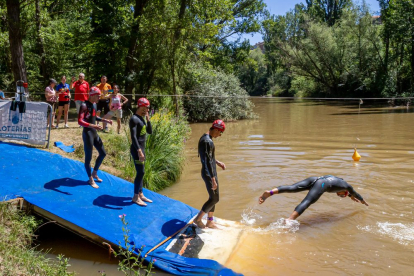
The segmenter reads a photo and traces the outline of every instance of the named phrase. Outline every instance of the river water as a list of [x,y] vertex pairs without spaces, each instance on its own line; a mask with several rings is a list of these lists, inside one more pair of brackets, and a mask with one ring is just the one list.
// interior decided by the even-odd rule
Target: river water
[[[214,215],[224,219],[237,221],[244,225],[246,233],[240,245],[226,265],[231,268],[246,275],[302,275],[306,273],[316,273],[320,275],[412,275],[414,271],[414,225],[412,212],[414,205],[414,133],[412,125],[414,118],[414,108],[374,106],[367,102],[359,109],[358,102],[326,102],[281,100],[273,98],[253,99],[258,119],[226,123],[226,130],[222,137],[215,139],[217,159],[225,163],[227,167],[226,171],[219,170],[220,199]],[[343,178],[361,194],[368,203],[369,207],[353,202],[348,198],[342,199],[333,194],[326,193],[298,218],[299,226],[289,228],[279,222],[289,216],[299,202],[306,196],[306,192],[275,195],[267,199],[263,205],[258,205],[258,197],[266,190],[282,185],[289,185],[311,176],[319,176],[329,174]],[[199,123],[191,125],[192,133],[186,147],[187,162],[180,182],[160,193],[200,209],[207,198],[205,187],[200,175],[201,166],[197,153],[198,138],[209,129],[210,124]],[[64,248],[71,259],[72,269],[83,275],[98,275],[97,271],[103,269],[110,275],[116,275],[116,262],[107,260],[107,253],[98,247],[82,249],[84,254],[70,252],[86,246],[86,241],[69,241]],[[362,158],[358,163],[351,158],[355,144]],[[41,248],[53,248],[54,240],[45,240]],[[55,254],[64,252],[54,249]]]

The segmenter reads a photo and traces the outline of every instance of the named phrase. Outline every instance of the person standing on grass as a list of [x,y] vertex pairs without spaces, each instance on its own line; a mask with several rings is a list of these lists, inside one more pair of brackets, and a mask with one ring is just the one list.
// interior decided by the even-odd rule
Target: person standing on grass
[[[102,94],[97,105],[97,116],[101,117],[101,113],[103,112],[102,118],[103,117],[110,111],[109,104],[109,97],[110,95],[108,91],[112,89],[110,84],[107,83],[107,77],[103,75],[101,78],[101,83],[96,86],[101,90]],[[107,127],[105,123],[103,123],[105,131],[106,129],[107,131]]]
[[145,98],[140,98],[137,102],[138,107],[135,114],[133,114],[129,122],[129,126],[130,130],[132,144],[131,145],[130,150],[133,160],[135,167],[137,173],[134,182],[134,195],[132,201],[141,206],[147,206],[146,202],[152,203],[152,201],[144,196],[143,191],[143,179],[145,171],[144,168],[145,158],[145,154],[146,134],[152,134],[152,128],[149,116],[149,112],[150,102]]
[[[225,123],[221,120],[217,120],[213,122],[212,126],[207,133],[203,134],[199,141],[198,148],[199,157],[202,164],[201,176],[205,183],[209,198],[205,203],[194,221],[198,228],[203,228],[207,227],[212,228],[218,228],[213,221],[214,217],[215,206],[219,201],[219,188],[216,168],[216,164],[224,170],[226,169],[225,164],[215,159],[215,147],[212,139],[215,138],[220,137],[225,130]],[[202,221],[204,214],[208,214],[208,218],[206,226]]]
[[121,125],[122,113],[122,106],[129,101],[128,100],[125,96],[117,92],[120,90],[118,85],[114,85],[113,88],[114,91],[113,94],[110,94],[109,99],[110,100],[109,104],[110,110],[104,117],[104,118],[109,119],[113,117],[114,115],[117,119],[117,133],[120,134]]
[[75,81],[75,77],[72,77],[72,81],[71,88],[75,90],[74,100],[76,105],[77,113],[78,115],[81,106],[83,102],[88,101],[88,95],[90,87],[89,88],[89,83],[85,81],[85,77],[84,73],[80,73],[78,81]]
[[[54,128],[56,127],[53,124],[55,116],[56,103],[57,101],[56,93],[55,89],[54,89],[57,82],[53,79],[50,79],[49,81],[49,85],[46,87],[45,92],[46,101],[50,106],[51,104],[52,109],[49,113],[47,121],[47,127],[49,127],[49,124],[51,120],[51,127]],[[51,117],[52,115],[52,119]]]
[[[81,104],[78,116],[78,121],[79,125],[83,127],[82,139],[84,143],[85,161],[85,167],[87,174],[89,178],[89,184],[94,188],[99,188],[99,186],[95,183],[94,179],[98,182],[102,182],[102,179],[99,178],[97,174],[99,168],[102,162],[106,155],[104,148],[103,143],[96,130],[102,130],[102,126],[96,125],[96,121],[103,121],[112,124],[112,121],[107,119],[102,119],[96,115],[96,104],[98,101],[101,94],[100,90],[96,87],[92,87],[89,92],[89,99]],[[97,149],[99,154],[96,160],[93,172],[91,174],[91,168],[90,163],[92,158],[93,146]]]
[[56,89],[58,93],[59,102],[58,105],[58,111],[56,128],[58,128],[61,116],[62,116],[62,112],[64,111],[64,116],[65,128],[68,128],[68,114],[70,103],[71,96],[70,92],[70,88],[69,84],[66,83],[66,76],[62,76],[61,81],[61,82],[57,87]]

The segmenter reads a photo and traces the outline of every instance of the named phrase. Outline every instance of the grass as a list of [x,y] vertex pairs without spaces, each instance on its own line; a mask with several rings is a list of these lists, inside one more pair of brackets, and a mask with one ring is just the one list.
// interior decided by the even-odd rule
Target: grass
[[17,210],[11,204],[4,202],[0,202],[0,275],[26,276],[27,275],[53,275],[58,276],[75,275],[72,273],[67,272],[68,260],[59,255],[58,260],[52,260],[45,257],[43,253],[37,251],[31,246],[34,236],[34,232],[40,223],[32,216],[28,216]]

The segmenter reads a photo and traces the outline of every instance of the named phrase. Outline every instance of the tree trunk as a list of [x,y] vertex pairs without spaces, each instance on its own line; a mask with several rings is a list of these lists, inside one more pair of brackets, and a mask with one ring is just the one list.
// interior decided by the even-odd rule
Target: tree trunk
[[48,81],[49,77],[49,75],[47,71],[46,60],[46,56],[44,48],[44,42],[42,37],[41,36],[41,30],[40,13],[40,9],[39,0],[35,0],[35,20],[37,32],[37,47],[38,53],[40,57],[40,73],[43,77],[43,81],[45,85]]
[[186,8],[187,6],[187,0],[181,0],[180,5],[180,9],[178,17],[178,25],[175,31],[172,43],[173,47],[170,64],[171,64],[171,74],[173,85],[173,90],[172,92],[174,100],[175,106],[175,110],[176,116],[179,116],[179,100],[177,95],[176,80],[176,72],[175,68],[176,64],[175,56],[177,49],[181,32],[182,25],[182,21],[184,17]]
[[134,86],[134,81],[133,77],[135,70],[135,63],[136,55],[139,54],[138,47],[138,42],[140,27],[140,17],[142,16],[144,8],[145,8],[149,1],[150,0],[136,0],[134,10],[134,23],[131,29],[131,38],[128,53],[126,59],[126,69],[125,71],[126,75],[125,92],[126,96],[129,100],[129,107],[132,102],[132,94]]
[[8,25],[9,35],[10,49],[12,60],[12,69],[14,81],[22,80],[27,83],[27,73],[24,60],[23,47],[22,42],[22,38],[20,28],[20,0],[6,0],[7,8]]

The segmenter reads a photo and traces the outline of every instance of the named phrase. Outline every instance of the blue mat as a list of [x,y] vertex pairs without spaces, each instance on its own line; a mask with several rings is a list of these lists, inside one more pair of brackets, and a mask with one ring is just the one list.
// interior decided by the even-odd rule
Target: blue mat
[[68,153],[74,152],[75,151],[74,146],[75,145],[67,146],[62,143],[64,142],[59,141],[55,141],[57,142],[54,142],[54,145],[64,151]]
[[[130,202],[133,194],[133,185],[129,182],[104,172],[99,172],[99,176],[103,181],[98,189],[94,189],[88,185],[84,164],[49,152],[23,146],[0,142],[0,169],[1,189],[0,196],[2,200],[7,200],[22,197],[29,202],[57,216],[91,232],[115,244],[123,240],[122,223],[119,216],[125,214],[131,231],[130,239],[138,250],[145,245],[144,253],[180,229],[197,214],[198,210],[178,201],[147,190],[144,191],[146,196],[156,202],[144,208]],[[212,260],[188,258],[166,251],[167,243],[149,254],[147,260],[156,259],[155,266],[167,272],[177,275],[239,275]]]

